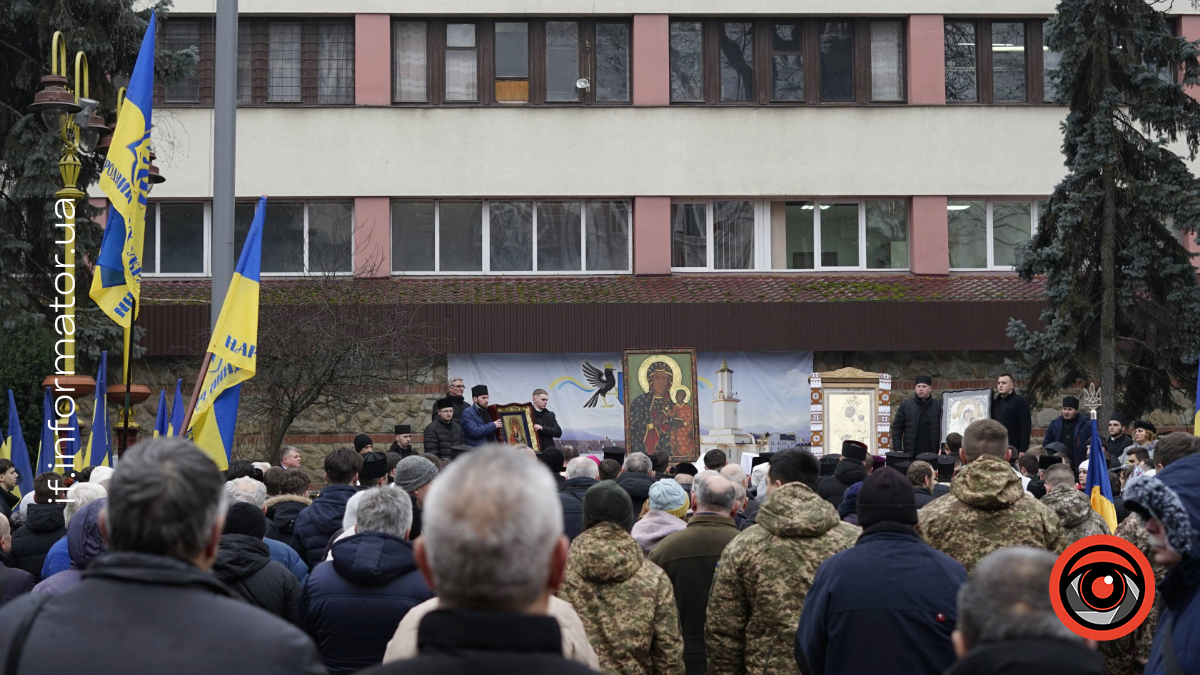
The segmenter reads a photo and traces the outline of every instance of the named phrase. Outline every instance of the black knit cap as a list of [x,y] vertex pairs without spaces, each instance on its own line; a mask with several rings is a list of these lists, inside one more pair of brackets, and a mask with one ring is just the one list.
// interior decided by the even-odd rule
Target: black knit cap
[[373,444],[372,439],[367,434],[357,434],[354,439],[354,443],[355,451],[361,453],[366,446]]
[[842,456],[835,454],[826,454],[819,459],[820,473],[822,477],[834,475],[837,464],[840,460]]
[[266,520],[261,510],[253,505],[245,502],[239,502],[231,505],[227,511],[223,534],[238,534],[251,536],[261,540],[264,536],[266,529]]
[[858,494],[857,503],[858,524],[865,528],[876,523],[888,521],[914,525],[918,523],[918,512],[913,489],[911,483],[898,471],[889,467],[874,470],[864,482]]
[[436,412],[446,408],[453,408],[454,404],[453,400],[447,397],[436,400],[434,407],[435,414]]
[[627,492],[613,480],[604,480],[590,487],[585,493],[582,505],[582,512],[584,524],[591,522],[613,522],[629,532],[632,528],[634,523],[634,514],[631,500]]

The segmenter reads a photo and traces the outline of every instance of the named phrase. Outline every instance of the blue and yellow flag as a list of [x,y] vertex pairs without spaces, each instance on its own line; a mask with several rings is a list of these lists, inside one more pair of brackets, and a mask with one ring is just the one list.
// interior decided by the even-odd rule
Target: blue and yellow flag
[[54,410],[52,399],[51,388],[46,386],[43,407],[43,419],[41,430],[36,470],[37,474],[56,471],[55,452],[59,441],[58,434],[58,418]]
[[34,477],[27,446],[22,433],[13,393],[11,388],[8,392],[9,413],[8,418],[8,434],[0,448],[0,458],[11,460],[19,476],[19,481],[14,493],[18,498],[33,491]]
[[186,435],[210,456],[220,470],[226,470],[232,450],[236,425],[241,383],[253,377],[256,371],[256,356],[259,308],[262,229],[267,198],[263,195],[258,204],[207,350],[212,354]]
[[81,432],[78,421],[77,410],[74,406],[68,419],[68,428],[58,440],[62,445],[61,459],[56,464],[56,472],[63,473],[66,469],[73,468],[75,457],[83,457]]
[[180,436],[182,432],[182,428],[185,412],[185,406],[183,402],[182,391],[182,379],[177,379],[175,393],[169,418],[168,436]]
[[1092,436],[1088,462],[1089,467],[1084,491],[1085,495],[1089,496],[1092,509],[1104,518],[1109,528],[1110,532],[1114,532],[1118,524],[1115,510],[1105,454],[1102,448],[1096,420],[1090,421]]
[[168,414],[166,400],[166,389],[160,391],[160,395],[153,433],[153,437],[167,436],[169,434],[168,425]]
[[1196,395],[1194,421],[1194,436],[1200,436],[1200,362],[1198,362],[1198,370]]
[[129,327],[135,315],[134,309],[140,294],[140,285],[147,192],[149,187],[150,145],[154,74],[155,30],[156,15],[152,12],[130,80],[100,177],[99,186],[111,203],[89,295],[111,319],[123,327]]
[[73,461],[73,467],[75,471],[80,471],[87,466],[96,466],[106,463],[111,466],[110,446],[112,436],[108,416],[106,393],[106,370],[107,352],[102,350],[96,380],[93,416],[89,440],[85,449],[81,452],[76,451]]

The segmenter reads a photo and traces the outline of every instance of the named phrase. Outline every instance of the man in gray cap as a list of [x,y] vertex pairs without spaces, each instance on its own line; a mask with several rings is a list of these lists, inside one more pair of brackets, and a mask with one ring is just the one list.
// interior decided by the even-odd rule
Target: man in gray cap
[[421,510],[430,486],[438,474],[438,468],[428,459],[421,456],[412,456],[404,458],[397,466],[394,485],[408,494],[411,498],[413,515],[409,536],[410,541],[415,540],[421,533]]

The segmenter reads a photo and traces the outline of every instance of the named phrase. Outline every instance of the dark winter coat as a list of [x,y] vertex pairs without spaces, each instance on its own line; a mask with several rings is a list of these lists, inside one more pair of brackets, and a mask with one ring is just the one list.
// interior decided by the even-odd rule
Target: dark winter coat
[[845,492],[850,486],[867,478],[866,470],[862,462],[850,459],[840,459],[837,464],[833,476],[827,476],[819,481],[817,493],[824,499],[836,507],[841,503]]
[[[1156,587],[1160,611],[1151,651],[1144,671],[1145,675],[1163,675],[1167,673],[1164,662],[1164,638],[1170,628],[1175,655],[1182,673],[1191,674],[1200,672],[1200,537],[1194,537],[1190,549],[1183,553],[1183,561],[1168,571],[1161,584]],[[1200,484],[1200,455],[1191,455],[1170,464],[1151,478],[1160,482],[1176,495],[1182,509],[1161,517],[1166,528],[1168,537],[1186,527],[1185,517],[1193,531],[1200,531],[1200,491],[1194,488]]]
[[1028,450],[1030,439],[1032,421],[1029,403],[1022,395],[1014,391],[1006,396],[995,395],[992,400],[990,417],[1004,425],[1008,432],[1008,443],[1017,448],[1019,453]]
[[358,491],[357,487],[349,485],[327,485],[316,499],[295,518],[294,525],[292,547],[311,569],[321,562],[323,554],[333,533],[341,527],[347,501]]
[[763,502],[766,498],[765,495],[758,499],[751,499],[747,501],[747,504],[743,511],[739,513],[737,518],[735,518],[735,522],[739,530],[745,530],[756,523],[759,510]]
[[74,515],[66,536],[69,564],[69,568],[47,577],[34,588],[34,593],[60,594],[78,585],[82,580],[82,573],[92,561],[107,552],[107,544],[99,525],[99,515],[106,505],[107,499],[100,498],[84,506]]
[[8,491],[4,490],[0,490],[0,515],[6,518],[11,517],[12,509],[18,506],[20,498]]
[[393,662],[365,671],[362,675],[537,675],[595,675],[595,671],[563,657],[561,632],[556,620],[549,616],[486,611],[464,611],[440,609],[431,612],[422,619],[418,628],[418,655],[414,658]]
[[412,510],[412,521],[410,528],[408,539],[410,541],[414,541],[421,535],[422,529],[422,515],[420,505],[415,495],[409,494]]
[[418,448],[411,444],[407,447],[400,446],[398,442],[394,441],[388,450],[389,453],[394,452],[400,455],[402,458],[419,454],[421,454],[421,452]]
[[[941,435],[942,402],[931,395],[923,401],[914,395],[901,402],[891,423],[891,435],[893,446],[907,453],[937,452]],[[921,448],[916,448],[918,435],[920,431],[919,424],[921,417],[922,407],[925,407],[925,431],[928,435],[928,446]]]
[[596,484],[598,480],[588,477],[568,478],[562,490],[558,495],[560,500],[564,518],[564,533],[571,541],[582,532],[582,502],[587,489]]
[[434,453],[444,460],[451,456],[451,447],[465,444],[465,432],[458,421],[452,420],[448,423],[443,421],[439,418],[435,418],[424,430],[424,452]]
[[28,506],[26,522],[12,534],[12,545],[10,553],[14,566],[24,570],[34,576],[39,581],[46,555],[51,547],[66,534],[64,511],[65,504],[34,504]]
[[[1074,424],[1075,431],[1073,445],[1071,452],[1072,467],[1077,471],[1081,463],[1089,457],[1091,438],[1091,425],[1089,420],[1085,420],[1082,415],[1077,415]],[[1063,429],[1066,422],[1061,415],[1048,425],[1043,441],[1043,445],[1063,441]]]
[[1106,433],[1103,444],[1106,454],[1113,458],[1119,458],[1129,446],[1133,445],[1133,438],[1128,434],[1123,434],[1115,438],[1108,437]]
[[[214,577],[186,562],[165,556],[128,552],[111,552],[93,561],[83,573],[83,581],[69,593],[51,597],[39,611],[25,641],[19,666],[20,675],[59,675],[64,671],[63,660],[47,656],[61,654],[65,644],[75,653],[88,654],[86,672],[98,675],[211,675],[215,673],[253,673],[257,675],[319,675],[325,672],[312,641],[296,627],[242,601]],[[17,627],[34,611],[36,602],[46,596],[26,595],[0,610],[0,663],[6,663]]]
[[634,517],[637,518],[641,511],[643,504],[649,497],[648,491],[655,481],[649,474],[641,473],[624,473],[617,478],[615,482],[626,491],[632,501]]
[[985,644],[974,648],[948,670],[944,675],[1104,675],[1106,671],[1104,659],[1098,651],[1078,642],[1049,638],[1024,638]]
[[309,498],[295,495],[278,495],[267,499],[266,504],[268,511],[269,522],[274,525],[278,533],[274,539],[290,546],[292,543],[296,517],[308,506],[313,502]]
[[927,490],[921,487],[914,487],[914,493],[918,509],[935,500],[937,497]]
[[339,541],[333,545],[333,560],[322,563],[313,570],[304,586],[300,604],[301,627],[316,641],[320,653],[331,675],[350,673],[382,662],[388,641],[392,638],[401,620],[410,609],[435,596],[417,569],[411,544],[391,535],[377,532],[364,532]]
[[541,411],[534,407],[533,412],[534,423],[543,426],[542,430],[537,433],[539,440],[540,450],[544,451],[550,448],[556,448],[555,439],[562,436],[562,430],[557,421],[554,413],[547,408]]
[[496,433],[497,429],[487,410],[481,408],[476,405],[472,405],[463,412],[460,422],[463,430],[465,444],[472,447],[479,446],[496,441]]
[[[957,620],[956,597],[960,585],[968,579],[962,564],[926,544],[911,526],[887,521],[866,528],[853,547],[833,555],[820,566],[804,602],[796,635],[795,657],[801,672],[811,675],[861,673],[907,675],[914,673],[941,673],[956,661],[950,637]],[[869,648],[864,649],[863,636],[870,636]]]
[[220,540],[217,556],[212,573],[250,604],[257,606],[291,623],[297,623],[300,591],[300,584],[291,572],[281,564],[270,559],[268,546],[262,540],[249,535],[235,534],[223,534]]
[[[444,397],[451,400],[454,410],[452,420],[456,422],[460,421],[462,415],[466,408],[471,407],[471,403],[466,401],[464,396],[460,395],[454,395],[447,393]],[[437,410],[431,408],[431,420],[437,420]]]
[[0,551],[0,608],[18,597],[28,593],[34,589],[36,582],[33,576],[21,569],[11,567],[11,560],[7,553]]

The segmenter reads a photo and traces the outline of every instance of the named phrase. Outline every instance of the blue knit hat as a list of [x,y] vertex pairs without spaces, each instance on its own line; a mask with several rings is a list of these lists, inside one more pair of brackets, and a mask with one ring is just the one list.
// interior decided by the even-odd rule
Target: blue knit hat
[[667,511],[674,511],[689,504],[689,499],[685,490],[675,480],[662,480],[654,482],[649,489],[650,510]]

